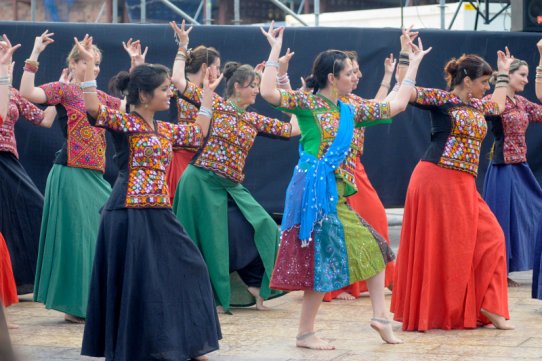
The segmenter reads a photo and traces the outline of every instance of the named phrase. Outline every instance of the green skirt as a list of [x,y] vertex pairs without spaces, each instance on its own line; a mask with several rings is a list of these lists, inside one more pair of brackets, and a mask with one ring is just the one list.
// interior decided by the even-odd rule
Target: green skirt
[[277,225],[263,208],[241,184],[233,182],[210,171],[189,165],[186,169],[181,178],[174,198],[173,211],[191,238],[199,248],[207,265],[217,304],[221,305],[226,311],[232,306],[248,306],[256,302],[236,272],[230,273],[229,261],[228,224],[228,195],[232,198],[244,217],[254,228],[254,242],[265,269],[259,294],[265,299],[279,296],[284,293],[269,289],[269,284],[275,261],[277,255],[280,233]]
[[70,167],[58,164],[54,164],[48,176],[45,191],[45,198],[39,243],[39,249],[34,290],[34,301],[44,303],[47,309],[54,309],[72,315],[84,318],[86,314],[87,304],[96,243],[100,220],[100,210],[108,198],[111,191],[109,183],[105,181],[101,172],[87,169]]

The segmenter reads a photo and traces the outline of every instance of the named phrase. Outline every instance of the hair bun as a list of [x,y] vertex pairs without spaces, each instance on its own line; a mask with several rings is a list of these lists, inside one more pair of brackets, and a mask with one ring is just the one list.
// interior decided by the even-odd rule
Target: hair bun
[[459,68],[459,64],[456,58],[451,58],[445,66],[444,71],[449,74],[454,78],[457,73]]
[[228,80],[235,72],[241,65],[239,62],[231,61],[229,62],[228,62],[224,65],[223,74],[225,79]]

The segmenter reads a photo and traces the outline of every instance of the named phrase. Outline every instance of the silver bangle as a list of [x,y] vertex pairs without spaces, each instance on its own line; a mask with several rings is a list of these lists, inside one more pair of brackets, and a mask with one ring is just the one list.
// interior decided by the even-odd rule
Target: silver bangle
[[197,115],[200,115],[205,116],[211,119],[213,114],[211,109],[208,108],[203,106],[200,106],[200,108],[198,112],[197,111]]
[[96,80],[91,80],[89,81],[85,81],[80,84],[81,89],[85,89],[91,87],[96,87],[97,89],[97,84]]
[[415,80],[409,79],[403,79],[402,83],[408,86],[410,86],[415,87],[416,83]]
[[278,69],[279,68],[279,64],[278,61],[268,60],[267,62],[266,60],[265,67],[274,67]]

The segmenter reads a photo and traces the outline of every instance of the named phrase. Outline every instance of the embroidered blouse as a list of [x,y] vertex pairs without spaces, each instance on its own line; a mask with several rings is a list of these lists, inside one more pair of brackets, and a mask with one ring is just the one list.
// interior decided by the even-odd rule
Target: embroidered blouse
[[527,144],[526,146],[525,135],[529,122],[542,122],[542,105],[536,104],[521,96],[515,95],[515,102],[511,99],[507,97],[505,109],[501,116],[492,118],[492,125],[491,129],[495,139],[492,161],[495,164],[510,164],[526,162]]
[[[354,136],[352,144],[353,152],[355,152],[355,157],[358,158],[362,156],[364,151],[365,127],[356,127],[354,130]],[[364,103],[366,100],[354,94],[349,95],[340,99],[345,103],[353,105],[360,104]]]
[[6,118],[3,123],[0,124],[0,152],[10,152],[17,158],[19,158],[14,131],[15,124],[21,116],[37,126],[44,120],[44,114],[42,110],[21,96],[19,92],[15,89],[11,87],[10,92],[10,99]]
[[[213,102],[213,115],[208,135],[203,145],[193,158],[191,163],[195,166],[209,170],[223,177],[238,183],[242,182],[245,176],[243,172],[247,155],[253,145],[255,137],[260,133],[287,138],[291,135],[291,124],[253,112],[248,112],[239,108],[232,103],[216,95]],[[201,104],[202,89],[189,82],[183,94],[184,96],[197,104]]]
[[[47,100],[45,104],[57,106],[58,117],[66,141],[55,159],[55,163],[74,167],[98,170],[105,173],[105,153],[106,147],[105,130],[93,127],[88,123],[86,110],[84,104],[83,95],[80,86],[73,84],[69,84],[58,82],[53,82],[40,86],[45,92]],[[120,107],[121,103],[120,99],[108,95],[101,91],[97,90],[99,101],[107,106],[116,109]]]
[[472,98],[470,104],[466,104],[458,97],[452,93],[444,90],[417,87],[417,96],[413,106],[431,111],[431,143],[422,159],[436,164],[443,167],[465,172],[477,177],[481,144],[487,132],[487,125],[485,116],[499,115],[499,105],[487,99],[480,99]]
[[[176,113],[173,118],[177,124],[194,124],[200,104],[194,102],[186,98],[172,83],[171,88],[173,92],[173,97],[175,101]],[[180,148],[175,146],[174,149],[183,149],[192,151],[196,152],[198,148],[190,147],[186,147]]]
[[[297,116],[301,132],[300,142],[303,147],[304,151],[320,159],[325,154],[335,138],[338,129],[340,116],[339,107],[328,99],[318,94],[313,94],[300,91],[288,91],[280,89],[281,97],[279,109],[292,113]],[[387,120],[390,116],[390,102],[380,102],[362,99],[360,103],[352,104],[354,111],[354,120],[357,127],[373,124],[379,124],[378,120]],[[356,158],[360,153],[359,145],[360,139],[359,134],[353,137],[348,155],[335,172],[336,176],[346,181],[345,196],[353,195],[357,190],[355,183],[355,173]]]
[[106,209],[133,208],[171,208],[165,175],[166,169],[171,159],[172,146],[185,146],[189,145],[197,147],[201,145],[203,137],[199,125],[193,124],[176,125],[168,122],[154,121],[154,129],[142,118],[136,113],[125,113],[101,104],[97,119],[88,116],[89,122],[95,126],[109,129],[113,136],[116,152],[116,161],[119,169],[119,173],[110,198],[106,205]]

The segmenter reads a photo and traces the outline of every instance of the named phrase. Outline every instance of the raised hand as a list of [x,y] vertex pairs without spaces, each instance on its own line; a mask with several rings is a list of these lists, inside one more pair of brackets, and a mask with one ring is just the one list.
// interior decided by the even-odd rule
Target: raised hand
[[395,69],[397,61],[394,57],[393,54],[394,53],[390,53],[389,57],[386,58],[384,62],[384,65],[385,73],[390,74],[392,74]]
[[262,26],[260,29],[262,33],[267,39],[271,47],[282,45],[284,27],[281,27],[274,29],[274,21],[272,21],[268,30],[269,31],[265,31]]
[[58,82],[68,84],[72,82],[73,78],[73,74],[69,71],[69,68],[63,68],[61,75]]
[[84,38],[80,41],[75,37],[74,36],[74,40],[79,52],[82,59],[86,61],[90,61],[93,62],[95,57],[95,55],[93,49],[93,38],[87,34],[86,34]]
[[538,41],[537,44],[536,44],[539,51],[539,53],[541,53],[542,55],[542,39]]
[[4,34],[3,39],[0,43],[0,64],[1,64],[9,68],[12,64],[12,56],[15,51],[22,45],[18,44],[14,46],[11,43],[8,37]]
[[137,66],[145,63],[145,60],[148,49],[148,47],[145,47],[145,50],[142,52],[141,42],[138,40],[133,41],[131,37],[126,43],[122,42],[123,47],[130,57],[131,58],[132,66]]
[[401,46],[401,51],[405,50],[409,52],[410,48],[409,44],[413,42],[416,38],[420,32],[416,32],[412,31],[413,25],[412,25],[407,28],[403,28],[402,30],[402,34],[400,38]]
[[421,38],[418,38],[418,45],[416,45],[412,42],[409,43],[411,50],[410,54],[409,55],[409,59],[411,63],[415,61],[419,63],[427,53],[429,53],[432,49],[432,47],[428,47],[430,48],[424,50],[423,45]]
[[510,66],[514,60],[514,58],[510,53],[508,47],[505,47],[505,52],[504,52],[500,50],[497,52],[497,65],[499,73],[504,73],[508,74],[509,72]]
[[217,87],[222,80],[223,76],[223,74],[218,75],[218,69],[215,67],[210,66],[206,70],[205,75],[203,81],[203,89],[207,89],[212,92],[214,92]]
[[281,66],[282,67],[285,67],[287,71],[289,62],[290,61],[295,53],[296,52],[290,52],[290,48],[287,48],[287,50],[285,54],[281,57],[280,56],[278,60],[279,64],[279,70]]
[[254,67],[254,71],[261,76],[262,75],[265,68],[265,61],[262,62],[258,64]]
[[54,42],[53,35],[54,37],[54,33],[49,33],[46,29],[41,35],[35,38],[34,46],[32,51],[38,54],[39,54],[44,51],[46,47]]
[[175,33],[176,38],[178,39],[178,43],[179,47],[187,47],[189,42],[189,34],[192,30],[194,28],[190,27],[187,29],[185,29],[185,20],[183,20],[180,28],[175,21],[173,21],[169,22],[170,26],[173,30]]

